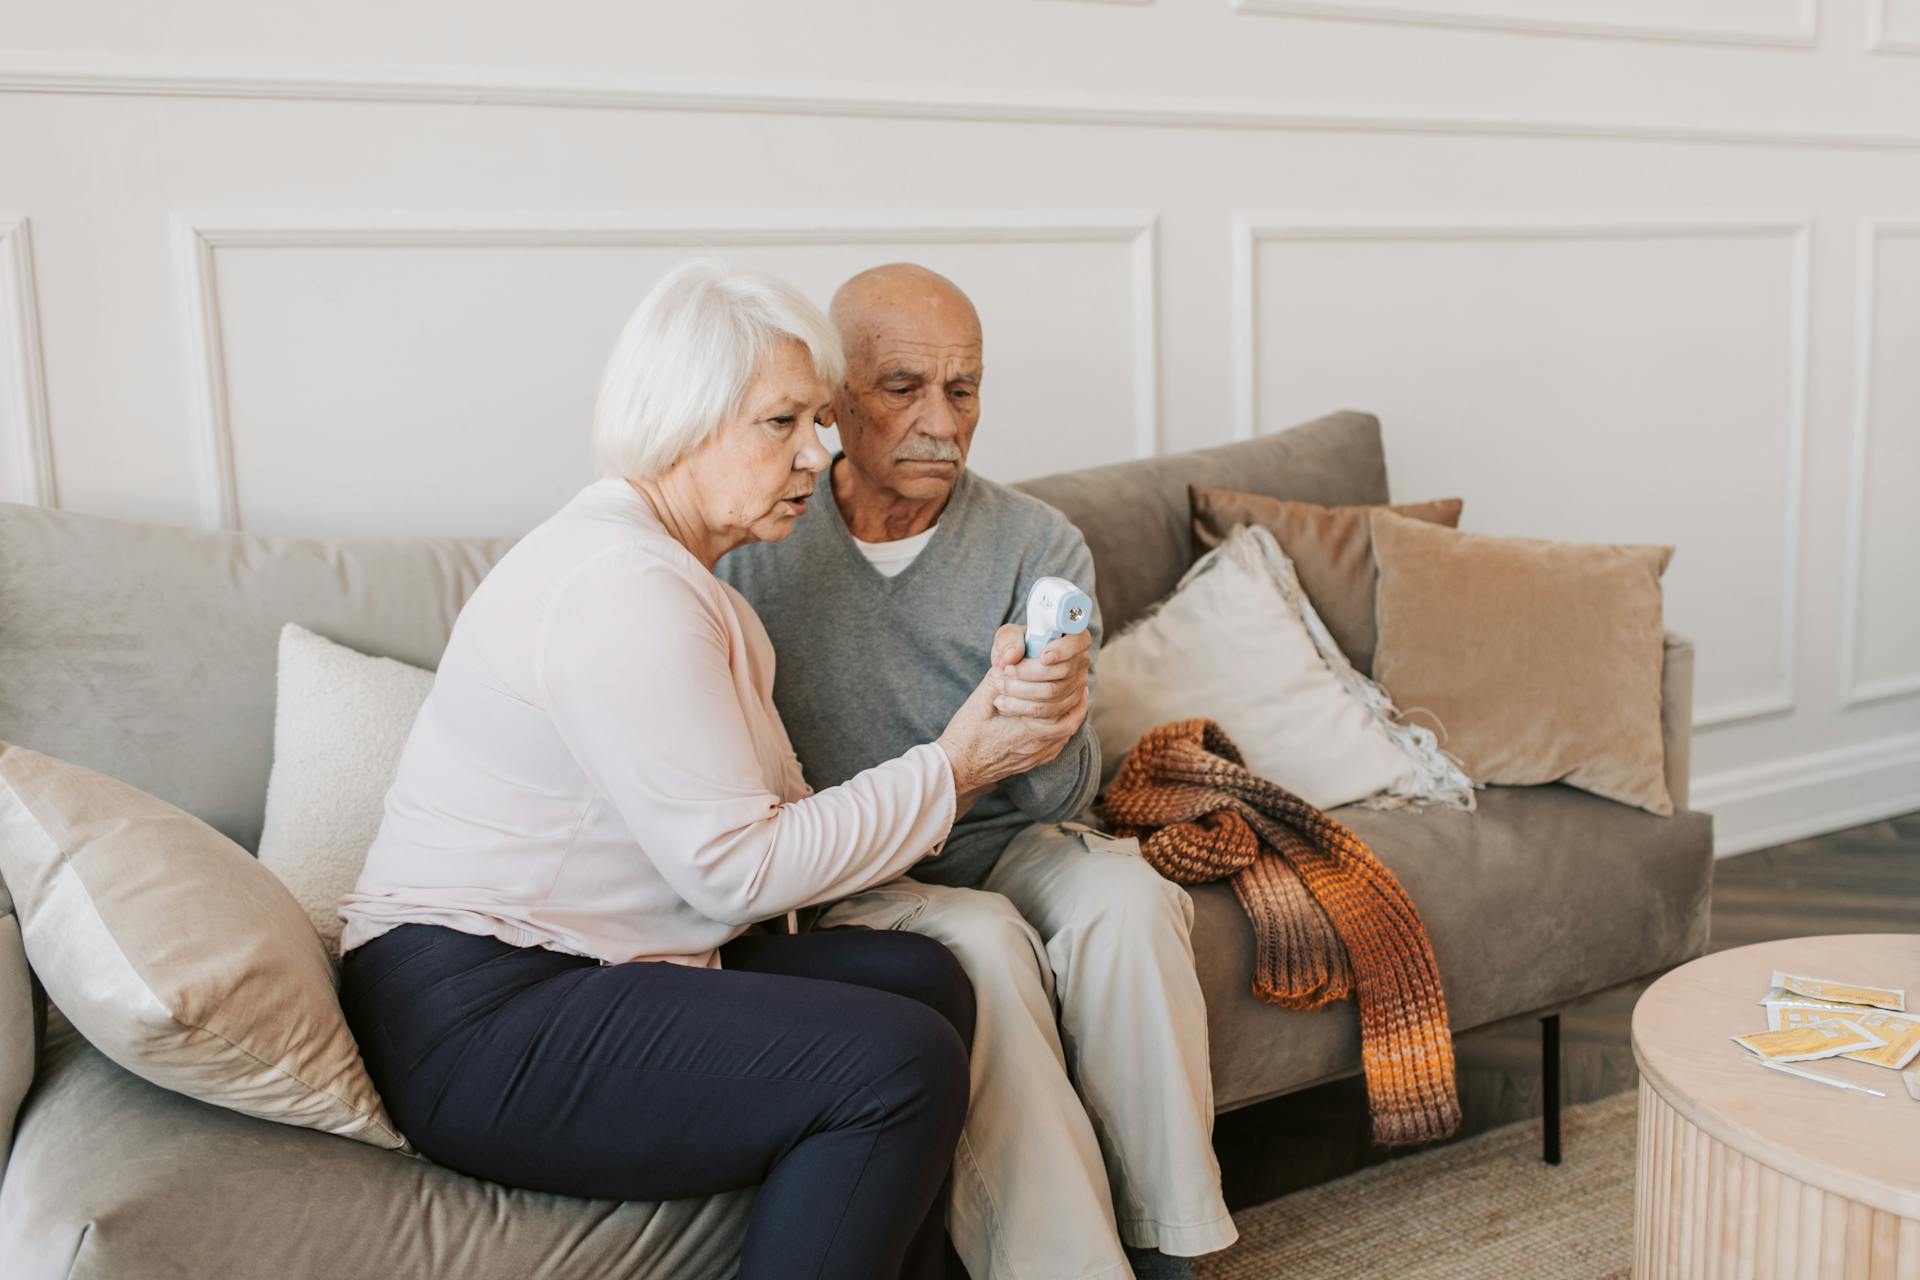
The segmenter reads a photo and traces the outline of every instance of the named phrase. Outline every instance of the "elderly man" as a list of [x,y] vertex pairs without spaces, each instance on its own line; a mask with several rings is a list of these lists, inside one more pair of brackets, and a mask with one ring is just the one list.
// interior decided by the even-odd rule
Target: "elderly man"
[[[1213,1109],[1203,1001],[1192,963],[1190,898],[1140,859],[1136,842],[1115,840],[1077,821],[1097,791],[1101,760],[1091,724],[1083,724],[1055,759],[971,799],[940,857],[829,909],[815,925],[911,930],[943,941],[959,958],[977,993],[971,1110],[955,1159],[949,1230],[973,1280],[1149,1275],[1188,1275],[1183,1258],[1223,1248],[1236,1238],[1210,1142]],[[974,306],[949,280],[921,267],[897,263],[858,274],[837,291],[830,311],[845,344],[849,370],[832,403],[844,450],[815,491],[813,512],[786,542],[745,547],[722,560],[717,571],[748,597],[769,630],[777,657],[775,700],[812,786],[831,787],[937,733],[976,684],[983,653],[1003,672],[998,712],[1050,720],[1073,714],[1089,694],[1100,625],[1051,646],[1053,661],[1023,658],[1020,631],[1028,589],[1042,576],[1065,576],[1092,595],[1093,561],[1078,531],[1052,507],[970,473],[964,464],[979,417],[983,336]]]

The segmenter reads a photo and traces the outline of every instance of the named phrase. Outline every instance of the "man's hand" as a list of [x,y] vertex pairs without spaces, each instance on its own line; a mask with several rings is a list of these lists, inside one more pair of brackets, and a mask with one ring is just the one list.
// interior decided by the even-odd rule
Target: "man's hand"
[[[959,813],[1006,778],[1053,762],[1085,720],[1089,704],[1087,678],[1090,642],[1085,634],[1056,639],[1036,659],[1024,660],[1024,628],[1011,623],[998,629],[992,647],[992,667],[937,739],[953,766]],[[1000,710],[1001,701],[1018,710]]]
[[1051,721],[1059,719],[1076,706],[1088,688],[1091,639],[1086,632],[1060,637],[1050,642],[1036,658],[1025,659],[1025,631],[1019,624],[1007,624],[998,629],[992,647],[993,676],[999,686],[992,704],[997,714]]

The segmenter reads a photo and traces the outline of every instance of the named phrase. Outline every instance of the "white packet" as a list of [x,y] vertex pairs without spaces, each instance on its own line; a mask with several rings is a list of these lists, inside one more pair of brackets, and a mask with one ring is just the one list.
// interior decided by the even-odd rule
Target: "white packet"
[[1903,1072],[1902,1077],[1910,1097],[1916,1101],[1920,1101],[1920,1069],[1914,1069]]
[[1763,1006],[1777,1006],[1826,1010],[1846,1014],[1857,1014],[1872,1006],[1848,1004],[1830,1000],[1821,1000],[1794,994],[1783,987],[1774,986],[1756,1003]]

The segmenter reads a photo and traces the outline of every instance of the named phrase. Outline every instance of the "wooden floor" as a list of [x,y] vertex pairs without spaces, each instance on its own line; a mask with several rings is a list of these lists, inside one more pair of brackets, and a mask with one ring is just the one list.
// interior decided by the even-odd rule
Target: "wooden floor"
[[[1920,812],[1718,861],[1711,902],[1710,952],[1785,937],[1854,932],[1920,932]],[[1239,1208],[1342,1176],[1393,1157],[1371,1148],[1364,1085],[1356,1076],[1223,1115],[1216,1122],[1215,1140],[1230,1206]],[[1460,1138],[1541,1115],[1539,1022],[1530,1019],[1475,1029],[1456,1038],[1456,1057],[1463,1114]],[[1562,1014],[1563,1102],[1570,1105],[1634,1088],[1638,1082],[1629,1044],[1630,1010],[1648,981],[1611,991]]]

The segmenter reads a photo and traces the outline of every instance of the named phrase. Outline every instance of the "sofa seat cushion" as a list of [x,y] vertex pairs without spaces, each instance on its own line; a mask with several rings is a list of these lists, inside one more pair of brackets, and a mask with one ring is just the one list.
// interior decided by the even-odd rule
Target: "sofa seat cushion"
[[507,1189],[405,1155],[220,1109],[155,1087],[115,1066],[56,1018],[37,1083],[20,1116],[13,1155],[0,1188],[0,1254],[9,1280],[221,1277],[225,1280],[323,1280],[367,1277],[692,1280],[733,1275],[753,1192],[655,1204],[594,1201]]
[[[1382,811],[1349,806],[1332,811],[1396,875],[1420,910],[1433,944],[1455,1032],[1557,1005],[1666,968],[1705,952],[1713,858],[1710,815],[1685,811],[1666,819],[1557,783],[1538,787],[1488,787],[1480,792],[1478,813],[1438,809]],[[1251,927],[1227,881],[1195,886],[1194,947],[1208,1013],[1216,1107],[1224,1111],[1359,1070],[1360,1039],[1355,1005],[1347,1000],[1313,1011],[1285,1010],[1259,1002],[1250,992],[1254,945]]]

